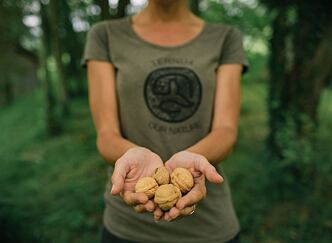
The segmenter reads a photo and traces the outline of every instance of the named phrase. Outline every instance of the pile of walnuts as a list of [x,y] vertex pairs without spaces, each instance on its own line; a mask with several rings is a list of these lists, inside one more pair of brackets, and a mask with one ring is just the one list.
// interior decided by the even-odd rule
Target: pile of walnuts
[[136,183],[135,188],[135,192],[141,192],[146,194],[149,199],[153,199],[156,204],[164,211],[167,211],[171,209],[182,195],[188,193],[192,188],[194,184],[193,176],[187,169],[183,168],[176,168],[170,175],[168,171],[165,167],[158,167],[152,177],[143,177]]

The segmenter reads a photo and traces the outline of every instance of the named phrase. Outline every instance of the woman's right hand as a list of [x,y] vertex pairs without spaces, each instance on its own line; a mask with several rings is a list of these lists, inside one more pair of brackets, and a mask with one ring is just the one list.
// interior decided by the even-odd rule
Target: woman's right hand
[[137,181],[141,178],[147,176],[151,176],[154,172],[156,168],[163,166],[163,163],[161,159],[158,155],[147,149],[142,147],[135,147],[130,149],[122,156],[117,160],[114,167],[114,171],[112,177],[112,183],[113,185],[111,191],[112,195],[121,195],[126,204],[133,206],[136,212],[142,212],[146,211],[153,212],[156,207],[155,203],[151,200],[143,193],[135,193],[134,187]]

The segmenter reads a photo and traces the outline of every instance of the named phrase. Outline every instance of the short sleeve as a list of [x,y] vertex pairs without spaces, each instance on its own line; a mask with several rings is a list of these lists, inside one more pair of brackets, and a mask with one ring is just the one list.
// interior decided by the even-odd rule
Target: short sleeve
[[105,22],[101,22],[96,24],[89,30],[87,35],[86,40],[83,56],[81,61],[81,65],[85,68],[87,60],[96,60],[100,61],[111,62],[111,59],[109,47],[107,31],[106,27]]
[[249,65],[247,58],[246,58],[243,46],[243,40],[240,31],[234,28],[231,28],[227,34],[227,35],[223,44],[219,60],[219,65],[226,64],[242,64],[243,66],[243,73],[247,72]]

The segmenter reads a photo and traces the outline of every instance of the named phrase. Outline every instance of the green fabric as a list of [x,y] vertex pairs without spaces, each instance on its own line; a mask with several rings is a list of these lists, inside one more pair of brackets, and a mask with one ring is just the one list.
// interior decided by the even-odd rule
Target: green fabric
[[[132,29],[130,17],[120,19],[101,22],[93,26],[88,34],[83,60],[83,64],[90,59],[110,62],[116,67],[116,82],[121,130],[124,137],[137,144],[148,148],[160,155],[164,161],[177,152],[187,148],[206,136],[211,128],[212,116],[216,77],[215,72],[219,65],[226,64],[242,64],[246,67],[247,63],[242,46],[241,34],[234,28],[220,24],[206,23],[201,33],[192,40],[184,44],[173,47],[165,47],[153,44],[143,40]],[[104,225],[118,237],[141,242],[221,242],[229,240],[239,232],[239,224],[232,205],[228,182],[221,168],[217,168],[225,177],[225,182],[221,185],[215,185],[207,183],[208,197],[200,203],[193,215],[174,222],[163,222],[155,223],[151,214],[137,214],[118,197],[114,197],[110,195],[112,167],[109,167],[109,180],[105,193],[106,209],[104,215]]]

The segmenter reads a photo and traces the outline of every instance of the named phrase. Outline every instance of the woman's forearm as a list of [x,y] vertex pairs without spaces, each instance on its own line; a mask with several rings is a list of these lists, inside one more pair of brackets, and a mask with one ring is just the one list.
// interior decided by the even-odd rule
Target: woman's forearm
[[205,137],[197,143],[185,150],[195,153],[200,154],[207,158],[212,164],[216,165],[224,159],[229,155],[236,141],[237,135],[237,130],[231,127],[220,127],[214,130]]
[[[234,128],[228,127],[221,127],[214,130],[201,140],[186,150],[195,153],[200,154],[207,158],[212,164],[216,165],[228,156],[232,149],[236,141],[237,136],[237,132]],[[139,146],[128,140],[116,134],[103,133],[98,135],[97,140],[97,146],[98,150],[101,155],[106,161],[112,165],[129,149],[135,147],[139,147]]]
[[139,146],[120,136],[121,135],[107,133],[102,133],[97,135],[97,146],[98,150],[101,155],[109,164],[114,165],[115,162],[129,149],[134,147],[138,147]]

